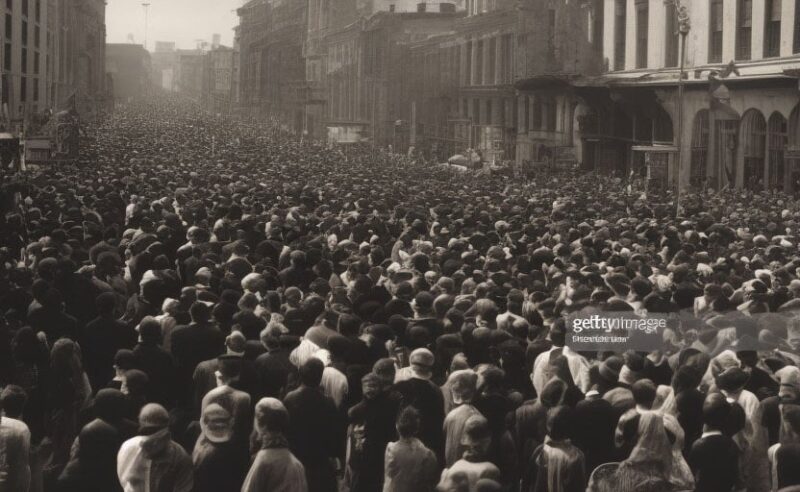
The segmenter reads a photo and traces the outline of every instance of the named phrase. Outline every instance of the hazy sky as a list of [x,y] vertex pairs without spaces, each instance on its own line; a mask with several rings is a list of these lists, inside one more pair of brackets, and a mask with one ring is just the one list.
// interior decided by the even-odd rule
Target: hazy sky
[[222,44],[230,46],[233,41],[233,27],[239,22],[235,10],[244,2],[241,0],[107,0],[106,18],[107,32],[107,43],[128,43],[128,35],[132,33],[136,44],[143,44],[145,37],[145,16],[143,2],[150,2],[147,40],[149,49],[153,50],[155,41],[173,41],[177,43],[177,47],[187,49],[195,47],[197,38],[211,41],[212,34],[219,33],[222,37]]

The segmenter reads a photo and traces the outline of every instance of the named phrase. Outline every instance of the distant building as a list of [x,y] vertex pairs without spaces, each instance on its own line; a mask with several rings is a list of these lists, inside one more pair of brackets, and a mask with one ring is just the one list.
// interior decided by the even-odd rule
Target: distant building
[[106,48],[106,67],[113,80],[114,100],[125,102],[141,99],[146,95],[149,89],[151,77],[151,61],[149,52],[141,45],[133,44],[108,44]]
[[204,56],[205,52],[201,50],[177,50],[178,61],[177,86],[178,93],[192,100],[199,102],[202,94],[204,70]]
[[175,42],[170,42],[156,41],[155,46],[155,52],[151,53],[152,81],[153,85],[170,92],[177,92],[178,54],[175,48]]
[[238,55],[233,48],[221,46],[205,54],[203,64],[203,73],[200,104],[210,111],[217,113],[225,113],[230,112],[233,98],[234,80],[234,71]]
[[278,118],[281,122],[299,132],[303,126],[302,92],[305,79],[305,67],[302,42],[306,19],[306,4],[297,0],[251,0],[238,10],[240,21],[238,31],[240,58],[239,73],[239,103],[244,111],[254,114],[263,114]]
[[157,41],[155,43],[155,53],[174,53],[176,47],[175,42]]

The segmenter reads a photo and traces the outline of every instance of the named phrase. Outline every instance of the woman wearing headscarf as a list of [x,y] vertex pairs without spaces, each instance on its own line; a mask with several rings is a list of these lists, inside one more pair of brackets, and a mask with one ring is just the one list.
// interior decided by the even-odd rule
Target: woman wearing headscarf
[[285,433],[288,429],[289,415],[285,407],[279,400],[272,398],[264,398],[256,404],[254,425],[258,442],[260,448],[245,480],[240,492],[308,492],[304,467],[296,457],[291,453]]
[[234,417],[223,400],[208,405],[203,409],[200,421],[201,434],[196,443],[192,456],[194,467],[194,492],[207,492],[240,491],[250,464],[250,458],[247,448],[240,442],[233,440],[234,428]]
[[643,491],[654,492],[686,490],[685,485],[678,485],[673,482],[672,478],[674,470],[672,447],[665,428],[662,416],[654,412],[647,412],[640,416],[638,427],[638,440],[629,457],[619,464],[611,463],[598,467],[592,474],[587,488],[587,492],[634,492]]

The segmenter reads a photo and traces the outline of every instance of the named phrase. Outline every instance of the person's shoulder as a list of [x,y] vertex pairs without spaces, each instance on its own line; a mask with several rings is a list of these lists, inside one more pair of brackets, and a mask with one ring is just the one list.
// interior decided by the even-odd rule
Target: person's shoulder
[[179,444],[174,441],[170,440],[168,447],[168,451],[176,464],[183,466],[193,467],[192,459],[188,452]]
[[29,429],[26,423],[20,420],[4,416],[0,417],[0,427],[10,429],[13,433],[18,434],[29,434]]
[[139,447],[140,444],[143,438],[142,436],[135,436],[126,440],[122,443],[120,447],[119,454],[122,455],[126,454]]

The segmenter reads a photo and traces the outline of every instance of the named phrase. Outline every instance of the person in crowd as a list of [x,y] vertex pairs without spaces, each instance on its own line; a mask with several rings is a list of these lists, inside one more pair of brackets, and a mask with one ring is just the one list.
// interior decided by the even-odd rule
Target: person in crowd
[[523,476],[521,490],[527,492],[552,492],[585,491],[586,485],[585,458],[581,450],[571,443],[570,436],[574,422],[574,411],[566,406],[560,406],[548,411],[547,428],[547,437],[544,444],[540,445],[534,452],[531,458],[531,463],[525,468],[527,476]]
[[396,421],[401,403],[401,396],[385,384],[384,380],[371,372],[362,378],[362,390],[363,400],[349,410],[351,441],[356,445],[351,447],[350,458],[347,468],[351,471],[350,490],[357,491],[381,490],[384,476],[383,454],[388,443],[396,439]]
[[480,411],[472,405],[477,389],[478,376],[474,371],[467,369],[452,372],[448,378],[449,388],[452,394],[452,399],[455,406],[447,415],[444,421],[445,455],[445,466],[451,466],[463,456],[462,438],[466,423],[472,416],[481,415]]
[[340,458],[340,449],[344,434],[342,418],[331,399],[323,394],[320,386],[325,365],[318,358],[310,358],[299,370],[300,387],[286,395],[283,402],[289,415],[289,422],[286,434],[291,452],[302,464],[305,470],[309,492],[336,491],[336,467],[333,462]]
[[475,490],[480,479],[491,479],[500,482],[500,470],[487,459],[492,437],[489,422],[481,415],[477,415],[470,418],[466,424],[463,437],[464,454],[454,465],[443,470],[438,487],[444,490],[452,490],[456,484],[464,480],[468,486],[468,490]]
[[138,492],[142,491],[165,492],[191,492],[194,485],[192,459],[185,450],[171,439],[169,428],[169,415],[163,407],[157,404],[149,404],[142,408],[138,418],[139,427],[137,436],[130,438],[121,445],[116,461],[117,475],[124,491]]
[[254,427],[256,431],[258,449],[252,465],[242,488],[242,492],[256,492],[267,490],[281,492],[307,492],[309,489],[303,464],[297,459],[289,449],[289,443],[286,437],[289,427],[290,416],[285,406],[277,399],[268,397],[260,400],[256,406]]
[[31,446],[31,434],[26,424],[17,418],[6,416],[10,414],[19,417],[14,406],[13,398],[8,398],[7,394],[4,398],[0,398],[0,451],[2,451],[2,458],[0,458],[0,490],[7,491],[27,491],[31,482],[31,470],[29,461]]
[[740,485],[739,478],[739,460],[742,452],[729,434],[736,412],[735,407],[719,394],[710,394],[706,399],[703,405],[703,432],[701,438],[694,442],[688,457],[688,461],[695,478],[695,491],[727,491],[736,490]]
[[200,419],[201,435],[195,445],[192,455],[192,459],[194,467],[194,492],[231,491],[237,491],[241,489],[250,464],[250,457],[247,447],[234,439],[235,423],[232,400],[227,398],[217,398],[215,402],[205,406]]
[[395,442],[390,442],[386,447],[384,460],[385,470],[383,492],[429,492],[433,491],[437,481],[438,464],[434,453],[429,449],[416,437],[419,431],[420,423],[419,412],[413,407],[409,406],[401,410],[397,418],[396,428],[399,439]]
[[[596,171],[546,170],[519,181],[488,171],[458,172],[423,161],[424,145],[408,156],[361,143],[339,148],[297,137],[273,122],[246,120],[234,115],[210,116],[192,103],[154,92],[150,100],[125,104],[81,123],[87,137],[77,164],[0,173],[0,201],[0,386],[7,395],[0,436],[19,457],[19,420],[30,429],[30,489],[35,492],[97,488],[152,491],[209,488],[247,485],[244,474],[253,403],[269,397],[257,418],[249,490],[336,490],[340,484],[362,490],[431,488],[431,451],[443,490],[570,489],[590,477],[589,490],[714,490],[715,484],[758,492],[794,483],[795,409],[800,403],[800,253],[800,201],[792,194],[771,190],[682,190],[677,215],[674,190],[649,188],[641,194],[637,182]],[[622,313],[635,319],[667,319],[654,336],[634,332],[635,346],[576,347],[572,318]],[[238,473],[218,477],[230,457]],[[151,423],[136,437],[138,417]],[[735,474],[730,443],[739,450]],[[0,471],[22,462],[0,460]],[[617,455],[615,429],[624,445]]]

